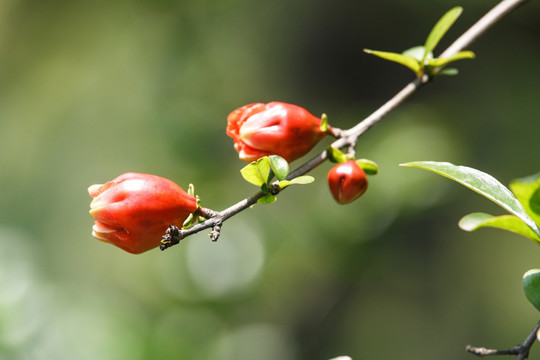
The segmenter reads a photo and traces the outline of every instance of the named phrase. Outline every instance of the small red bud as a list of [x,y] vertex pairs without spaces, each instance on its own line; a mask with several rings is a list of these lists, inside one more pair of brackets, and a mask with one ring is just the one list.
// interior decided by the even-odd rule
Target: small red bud
[[360,167],[355,160],[350,160],[336,165],[328,172],[327,180],[330,190],[335,200],[340,204],[346,204],[355,200],[359,197],[366,191],[368,184],[367,177],[364,171]]
[[229,114],[226,132],[234,141],[234,147],[238,151],[240,159],[247,162],[254,161],[264,156],[279,155],[289,162],[296,160],[309,152],[317,142],[327,134],[320,129],[321,119],[316,117],[300,106],[279,102],[271,102],[266,104],[260,103],[249,104],[238,109]]
[[161,242],[161,237],[166,231],[169,224],[181,227],[185,219],[198,208],[196,198],[188,194],[176,184],[169,180],[155,175],[136,173],[126,173],[102,185],[93,185],[88,188],[88,192],[93,199],[90,205],[90,214],[95,220],[92,234],[96,239],[113,244],[122,249],[131,253],[138,254],[159,246]]

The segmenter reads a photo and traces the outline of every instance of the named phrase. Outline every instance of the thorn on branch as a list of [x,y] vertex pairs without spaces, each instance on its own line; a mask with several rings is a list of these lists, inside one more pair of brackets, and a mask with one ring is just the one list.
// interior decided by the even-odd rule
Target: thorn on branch
[[183,238],[181,232],[177,227],[173,225],[169,225],[169,228],[167,229],[166,234],[162,236],[162,242],[161,240],[160,250],[164,250],[179,243]]

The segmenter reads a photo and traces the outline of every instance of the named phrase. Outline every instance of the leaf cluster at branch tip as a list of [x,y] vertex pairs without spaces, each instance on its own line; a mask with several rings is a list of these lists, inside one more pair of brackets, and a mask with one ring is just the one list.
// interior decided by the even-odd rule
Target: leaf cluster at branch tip
[[445,68],[445,66],[455,61],[463,59],[471,59],[475,57],[474,51],[461,51],[449,57],[441,58],[433,58],[433,51],[443,37],[461,14],[463,10],[461,7],[454,7],[444,15],[435,25],[428,36],[423,46],[415,46],[400,53],[363,49],[366,53],[371,54],[390,61],[398,63],[408,68],[414,72],[419,79],[425,75],[432,77],[439,75],[455,75],[458,73],[457,69],[451,68]]

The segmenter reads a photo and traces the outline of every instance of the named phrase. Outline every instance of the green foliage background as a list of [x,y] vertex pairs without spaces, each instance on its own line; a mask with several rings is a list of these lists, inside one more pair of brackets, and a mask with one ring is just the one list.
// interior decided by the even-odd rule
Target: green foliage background
[[185,188],[194,182],[204,206],[219,210],[253,193],[253,187],[242,180],[239,171],[242,166],[225,131],[227,113],[247,103],[277,100],[296,103],[316,114],[327,113],[331,124],[347,129],[382,104],[414,76],[407,69],[362,53],[364,47],[398,52],[421,43],[437,19],[453,6],[460,5],[466,10],[438,48],[436,54],[496,3],[492,1],[420,1],[388,0],[369,2],[314,0],[55,1],[2,0],[0,12],[0,359],[325,359],[346,353],[356,359],[466,359],[465,344],[505,347],[519,343],[538,319],[538,313],[522,295],[521,276],[527,269],[539,266],[540,250],[535,243],[495,229],[465,234],[456,224],[461,216],[474,210],[500,214],[499,208],[460,186],[429,173],[397,167],[399,163],[418,160],[449,161],[478,168],[504,182],[538,172],[540,22],[540,5],[533,1],[500,22],[471,47],[478,59],[456,63],[461,72],[457,78],[442,78],[424,88],[360,140],[357,155],[375,160],[381,168],[365,195],[350,206],[335,205],[324,182],[328,163],[313,171],[316,182],[284,192],[275,204],[256,206],[225,223],[221,240],[214,244],[202,233],[162,253],[158,249],[136,257],[92,239],[87,187],[129,171],[150,172],[172,179]]

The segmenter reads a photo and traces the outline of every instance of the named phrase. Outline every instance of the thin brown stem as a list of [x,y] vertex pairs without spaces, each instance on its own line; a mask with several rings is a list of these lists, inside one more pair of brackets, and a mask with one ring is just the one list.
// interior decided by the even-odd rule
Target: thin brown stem
[[480,357],[495,355],[516,355],[516,360],[523,360],[528,358],[532,345],[534,344],[537,338],[537,334],[540,329],[540,322],[538,322],[522,344],[513,347],[509,349],[500,350],[496,349],[489,349],[482,347],[473,347],[468,345],[465,350]]

